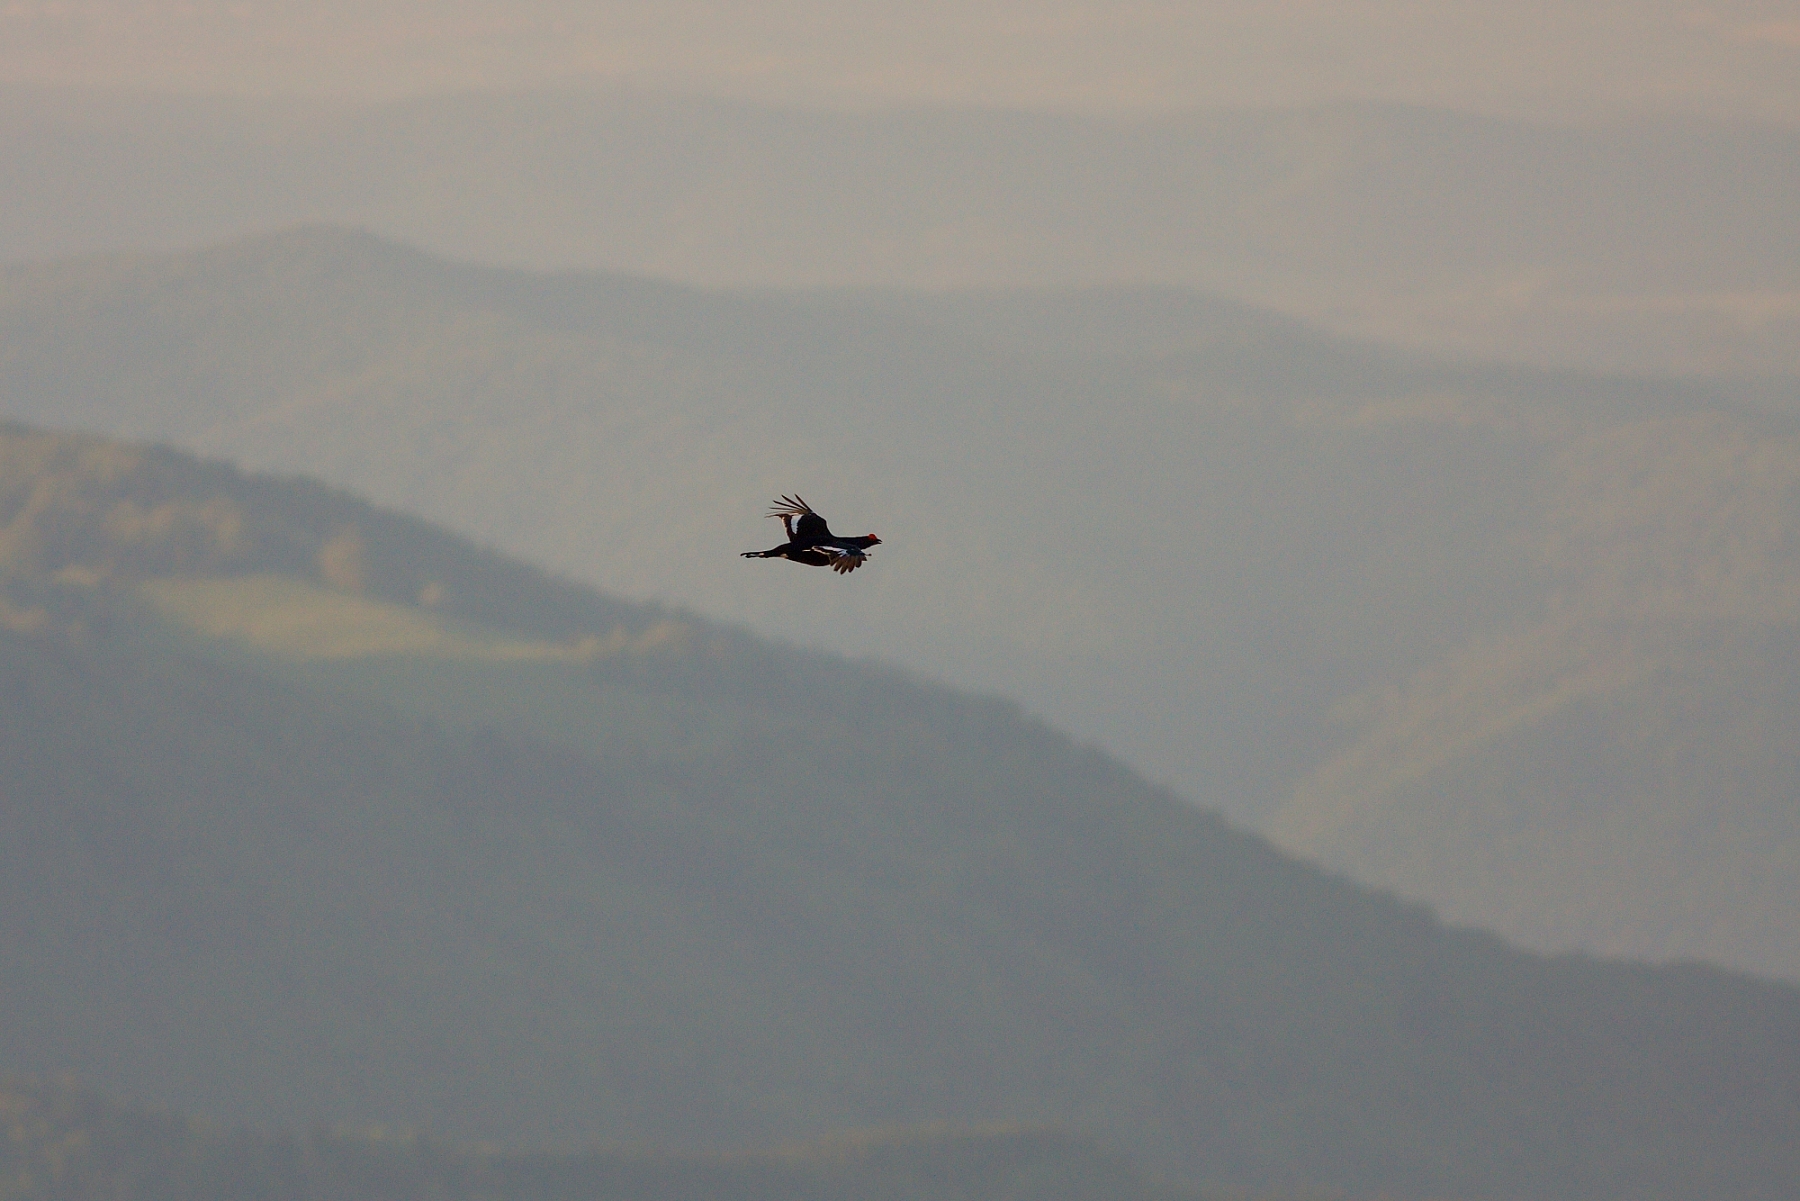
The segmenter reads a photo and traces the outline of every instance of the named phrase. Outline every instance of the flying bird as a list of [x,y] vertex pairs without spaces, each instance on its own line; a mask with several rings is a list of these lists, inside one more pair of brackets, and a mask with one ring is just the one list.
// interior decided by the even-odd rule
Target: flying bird
[[837,537],[832,534],[825,519],[818,515],[797,495],[782,497],[772,504],[768,517],[780,517],[788,536],[788,542],[765,551],[742,552],[742,558],[784,558],[810,566],[829,566],[838,573],[849,573],[867,561],[867,550],[883,541],[873,534],[857,537]]

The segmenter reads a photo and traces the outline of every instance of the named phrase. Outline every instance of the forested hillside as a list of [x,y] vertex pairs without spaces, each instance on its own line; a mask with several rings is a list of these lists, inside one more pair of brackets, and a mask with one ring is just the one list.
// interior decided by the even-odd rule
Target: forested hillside
[[628,1140],[692,1149],[760,1145],[867,1126],[1009,1123],[1070,1128],[1188,1184],[1468,1197],[1782,1197],[1800,1170],[1800,991],[1715,971],[1533,956],[1292,860],[1001,703],[928,687],[883,670],[759,641],[680,612],[612,601],[341,494],[97,439],[10,429],[0,436],[0,761],[7,765],[0,834],[0,1054],[11,1071],[79,1077],[128,1098],[266,1126],[386,1122],[515,1147]]
[[303,1135],[266,1135],[118,1105],[74,1087],[0,1082],[0,1195],[14,1201],[322,1201],[668,1201],[678,1198],[730,1198],[734,1201],[1176,1201],[1193,1196],[1147,1182],[1117,1158],[1081,1142],[1046,1131],[898,1131],[858,1134],[761,1153],[682,1155],[643,1150],[518,1154],[442,1143],[416,1133],[315,1129]]
[[[964,687],[1005,694],[1207,806],[1273,832],[1289,847],[1541,948],[1686,958],[1798,979],[1795,791],[1792,644],[1799,608],[1800,440],[1791,382],[1672,381],[1447,365],[1322,335],[1290,319],[1191,293],[1151,290],[727,294],[606,275],[545,275],[458,266],[365,236],[315,228],[187,255],[42,264],[0,272],[0,404],[29,419],[173,441],[265,469],[314,473],[625,596],[663,599],[794,642],[884,659]],[[884,537],[871,568],[851,580],[735,556],[771,543],[767,498],[797,488],[843,528]],[[545,703],[530,730],[546,738],[570,707]],[[423,572],[389,595],[410,602],[433,580]],[[179,617],[197,602],[172,593],[157,602]],[[611,619],[581,629],[609,639]]]

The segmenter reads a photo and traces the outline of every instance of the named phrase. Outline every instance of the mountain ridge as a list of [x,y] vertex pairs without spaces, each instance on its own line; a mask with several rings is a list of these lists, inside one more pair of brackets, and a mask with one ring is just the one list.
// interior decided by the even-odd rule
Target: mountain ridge
[[0,224],[0,259],[143,245],[171,249],[315,219],[366,226],[449,255],[538,268],[609,268],[730,286],[1081,284],[1131,279],[1227,292],[1356,331],[1454,355],[1630,370],[1636,363],[1704,371],[1796,372],[1792,128],[1749,121],[1702,123],[1671,116],[1560,126],[1402,105],[1345,105],[1106,119],[969,110],[845,113],[669,96],[568,94],[468,95],[369,105],[58,93],[26,89],[0,94],[9,210]]
[[[1700,645],[1755,646],[1763,624],[1791,625],[1794,412],[1744,384],[1459,366],[1315,334],[1278,317],[1155,293],[725,295],[652,282],[467,268],[369,237],[316,229],[189,256],[0,272],[0,392],[15,415],[176,442],[261,469],[313,473],[621,595],[668,600],[787,641],[903,664],[923,676],[1013,697],[1190,797],[1252,825],[1278,821],[1289,847],[1540,947],[1703,957],[1800,979],[1791,947],[1767,936],[1796,911],[1780,874],[1737,875],[1724,848],[1753,828],[1774,848],[1790,834],[1757,816],[1796,772],[1776,737],[1741,740],[1730,770],[1670,774],[1700,783],[1611,797],[1606,855],[1584,836],[1542,849],[1554,879],[1514,888],[1458,814],[1537,804],[1568,818],[1582,773],[1625,730],[1644,738],[1676,693],[1620,690],[1606,701],[1638,715],[1592,725],[1567,755],[1507,744],[1503,758],[1466,757],[1433,777],[1401,830],[1354,821],[1321,838],[1300,808],[1327,803],[1351,756],[1430,749],[1393,734],[1412,712],[1476,718],[1481,708],[1450,703],[1460,687],[1509,696],[1523,678],[1504,656],[1624,654],[1625,676],[1649,669],[1665,636],[1674,659],[1699,664]],[[798,485],[830,518],[887,540],[857,581],[743,561],[735,552],[766,546],[763,504]],[[1779,680],[1737,697],[1692,672],[1665,679],[1718,730],[1779,728]],[[1422,871],[1391,851],[1417,837],[1419,861],[1467,866]],[[1363,780],[1339,795],[1378,800]]]

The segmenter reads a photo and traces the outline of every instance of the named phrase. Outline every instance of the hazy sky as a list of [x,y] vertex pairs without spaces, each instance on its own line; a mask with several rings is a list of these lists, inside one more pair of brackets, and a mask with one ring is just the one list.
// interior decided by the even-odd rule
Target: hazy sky
[[0,0],[0,82],[74,83],[207,91],[387,96],[451,89],[614,83],[687,89],[772,100],[847,103],[938,102],[1096,110],[1380,98],[1531,114],[1576,116],[1600,108],[1653,106],[1800,120],[1800,0],[1737,0],[1707,5],[1671,0],[1464,0],[1222,0],[1216,3],[1160,3],[1153,0],[1046,0],[1037,4],[974,0],[523,0],[309,0]]

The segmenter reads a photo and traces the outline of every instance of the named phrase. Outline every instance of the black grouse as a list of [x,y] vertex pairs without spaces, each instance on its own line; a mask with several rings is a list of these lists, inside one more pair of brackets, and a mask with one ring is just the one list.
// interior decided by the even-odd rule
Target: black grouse
[[825,519],[818,515],[799,496],[784,496],[772,504],[769,517],[781,517],[789,539],[786,543],[765,551],[742,552],[742,558],[783,558],[810,566],[829,566],[839,574],[853,571],[867,560],[867,550],[882,541],[875,535],[841,538],[832,534]]

